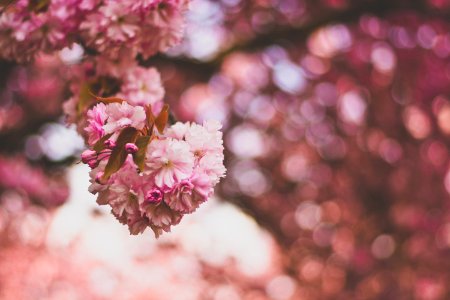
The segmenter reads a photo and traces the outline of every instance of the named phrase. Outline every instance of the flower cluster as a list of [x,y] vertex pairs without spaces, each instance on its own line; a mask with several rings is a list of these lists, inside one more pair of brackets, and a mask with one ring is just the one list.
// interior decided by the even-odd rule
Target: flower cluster
[[182,36],[184,25],[183,13],[186,9],[188,0],[156,0],[134,1],[96,0],[19,0],[0,10],[0,58],[12,59],[18,61],[26,61],[31,59],[39,52],[49,53],[70,46],[75,42],[113,59],[118,59],[124,49],[130,50],[132,55],[141,54],[145,59],[159,51],[164,51],[179,42]]
[[82,155],[82,161],[91,167],[91,192],[98,195],[97,202],[102,205],[109,205],[117,219],[128,226],[131,234],[139,234],[149,226],[157,236],[179,222],[185,214],[191,213],[211,196],[214,187],[225,174],[221,125],[215,122],[206,122],[202,125],[177,123],[167,127],[169,109],[163,102],[165,91],[162,85],[160,75],[156,69],[140,67],[137,62],[138,54],[145,59],[179,42],[181,38],[184,25],[183,13],[186,9],[189,0],[67,0],[19,0],[1,9],[0,18],[0,57],[22,61],[33,59],[40,52],[53,53],[76,43],[86,51],[81,63],[68,67],[69,88],[73,96],[63,105],[69,123],[75,124],[89,147]]
[[[78,131],[81,135],[86,137],[87,132],[83,129],[87,126],[87,122],[86,118],[95,113],[98,118],[106,118],[106,114],[101,114],[96,112],[105,108],[99,107],[88,112],[88,109],[92,104],[93,99],[89,92],[96,89],[96,86],[102,86],[101,91],[109,90],[114,85],[119,85],[120,89],[117,94],[112,94],[121,99],[129,99],[128,102],[132,105],[138,105],[143,107],[149,104],[156,113],[161,110],[165,93],[159,72],[154,68],[144,68],[136,65],[134,61],[127,62],[123,59],[118,66],[110,61],[108,65],[105,60],[97,59],[93,61],[87,61],[77,66],[72,66],[70,89],[73,95],[70,99],[63,104],[64,111],[67,117],[67,122],[77,124]],[[124,63],[128,64],[125,68],[121,69]],[[90,135],[90,139],[96,135]]]
[[90,192],[98,194],[97,202],[101,205],[110,205],[114,215],[122,223],[128,225],[131,234],[141,233],[149,226],[157,237],[164,231],[170,231],[171,225],[178,224],[184,215],[191,213],[210,197],[213,192],[213,188],[225,174],[221,126],[218,122],[212,121],[206,122],[202,125],[178,122],[167,128],[168,106],[164,106],[158,115],[154,116],[151,106],[136,106],[116,98],[97,98],[100,102],[88,110],[85,130],[90,149],[82,153],[82,161],[92,167]]

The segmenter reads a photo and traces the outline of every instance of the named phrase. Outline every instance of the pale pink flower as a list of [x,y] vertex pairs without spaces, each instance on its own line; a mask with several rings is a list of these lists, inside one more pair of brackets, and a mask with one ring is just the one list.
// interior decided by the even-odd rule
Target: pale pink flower
[[99,139],[105,135],[105,131],[103,127],[108,117],[106,110],[106,105],[102,103],[99,103],[92,108],[93,109],[88,110],[87,115],[87,120],[88,126],[84,128],[88,136],[88,143],[93,146]]
[[172,187],[176,182],[190,177],[194,166],[194,157],[190,150],[189,145],[185,142],[172,139],[166,139],[162,140],[156,140],[151,143],[150,144],[147,150],[147,161],[146,165],[148,169],[148,172],[152,173],[155,177],[155,184],[159,187]]
[[162,27],[153,26],[151,23],[146,24],[142,31],[139,42],[140,48],[140,52],[146,59],[152,56],[158,52],[166,52],[169,48],[179,44],[182,40],[184,29],[184,20],[181,16],[177,19],[175,19],[166,25]]
[[111,212],[117,219],[121,224],[127,225],[129,230],[130,234],[135,235],[139,234],[145,231],[146,228],[150,225],[147,217],[143,216],[141,211],[140,211],[138,206],[135,201],[131,201],[127,211],[124,211],[121,215],[117,214],[113,209]]
[[149,220],[155,233],[157,237],[162,232],[158,230],[162,230],[166,232],[170,232],[170,226],[178,224],[181,220],[183,215],[181,213],[174,211],[167,206],[163,201],[159,204],[149,204],[145,205],[144,210],[145,215]]
[[135,67],[125,74],[125,76],[119,96],[127,100],[130,104],[137,105],[153,105],[157,102],[162,101],[165,92],[162,86],[160,74],[155,68],[146,69],[141,67]]
[[180,182],[175,186],[172,189],[165,197],[164,201],[169,205],[169,207],[176,211],[182,212],[184,214],[191,213],[197,209],[201,203],[205,202],[212,193],[212,187],[211,182],[208,176],[204,174],[200,173],[194,173],[194,175],[189,179],[184,180]]
[[113,212],[120,216],[125,212],[132,213],[134,204],[138,205],[138,193],[136,192],[139,188],[141,184],[141,180],[139,175],[136,171],[136,167],[132,159],[127,159],[120,170],[111,176],[111,177],[105,185],[106,189],[103,190],[103,194],[99,198],[99,204],[109,204],[112,208]]
[[68,124],[72,124],[76,123],[77,119],[77,111],[78,97],[74,96],[73,96],[63,103],[63,110],[66,117],[66,121]]
[[184,213],[189,213],[193,211],[198,207],[199,203],[194,203],[193,198],[193,192],[194,186],[189,179],[185,179],[180,182],[178,182],[166,196],[164,200],[169,207],[174,210]]
[[98,198],[97,202],[100,204],[108,204],[111,206],[112,210],[117,216],[121,216],[125,212],[132,212],[133,208],[133,202],[137,202],[135,196],[130,192],[130,188],[120,182],[114,182],[108,186],[108,188],[104,191],[102,191],[102,195]]
[[106,113],[108,117],[107,122],[103,127],[105,134],[113,133],[125,127],[130,126],[140,130],[144,127],[146,118],[145,110],[139,106],[132,106],[125,102],[120,103],[113,103],[106,105]]
[[186,142],[190,145],[192,153],[193,151],[197,157],[201,157],[209,152],[220,153],[223,151],[223,147],[222,132],[219,131],[220,127],[220,123],[216,121],[206,121],[203,126],[198,124],[193,123],[185,133],[185,138]]
[[95,8],[98,4],[100,0],[80,0],[79,5],[78,3],[78,8],[81,10],[85,11],[89,11]]
[[118,51],[124,47],[133,47],[133,41],[140,30],[139,25],[140,21],[140,17],[130,11],[131,9],[129,5],[126,1],[116,1],[108,0],[103,2],[103,5],[96,11],[88,15],[84,21],[80,25],[80,27],[86,40],[88,45],[97,49],[97,50],[110,57],[118,58]]
[[[105,167],[107,163],[107,161],[105,160],[101,160],[98,165],[89,172],[90,180],[89,180],[91,184],[90,185],[88,189],[90,193],[95,194],[99,193],[106,190],[108,186],[101,184],[99,184],[96,180],[96,179],[99,175],[99,174],[103,173]],[[101,204],[105,204],[107,203],[103,203]]]
[[206,201],[212,194],[213,192],[213,184],[212,184],[210,179],[207,175],[207,174],[201,172],[197,169],[194,173],[190,180],[194,184],[195,188],[195,194],[197,201],[202,202]]
[[208,153],[200,158],[198,165],[199,172],[206,174],[210,179],[213,184],[219,183],[220,178],[225,176],[226,169],[223,164],[224,157],[222,153]]
[[133,48],[121,48],[117,54],[117,58],[112,58],[104,55],[100,55],[95,58],[96,64],[96,71],[98,75],[102,75],[109,76],[117,78],[121,78],[126,77],[126,74],[137,67],[137,63],[135,59],[136,54]]
[[139,40],[141,48],[142,55],[146,58],[160,51],[165,51],[169,48],[177,44],[182,40],[185,24],[183,15],[187,8],[188,1],[160,0],[158,4],[153,6],[145,20],[145,25],[142,29],[142,33]]
[[190,124],[188,123],[177,122],[171,126],[164,132],[165,136],[176,139],[181,140],[183,140],[187,131],[189,130],[190,126]]
[[125,2],[111,0],[107,0],[104,4],[99,10],[103,16],[99,21],[101,26],[106,29],[106,34],[111,40],[123,42],[127,41],[129,39],[134,37],[139,28],[137,24],[139,20],[138,16],[130,13],[130,9]]
[[127,217],[127,223],[130,233],[130,234],[135,235],[143,233],[148,227],[150,224],[148,218],[141,216],[141,212],[137,210],[132,214],[128,214]]

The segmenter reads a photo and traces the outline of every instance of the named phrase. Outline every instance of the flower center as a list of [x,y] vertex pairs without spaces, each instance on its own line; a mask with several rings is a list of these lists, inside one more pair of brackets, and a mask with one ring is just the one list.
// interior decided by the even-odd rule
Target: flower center
[[173,166],[173,162],[169,160],[166,158],[162,159],[162,161],[163,167],[168,168],[172,167]]

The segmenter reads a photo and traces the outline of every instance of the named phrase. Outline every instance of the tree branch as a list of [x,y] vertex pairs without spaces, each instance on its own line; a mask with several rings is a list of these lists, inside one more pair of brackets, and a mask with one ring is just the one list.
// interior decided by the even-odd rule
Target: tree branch
[[252,38],[245,38],[236,42],[232,45],[216,55],[211,60],[205,61],[198,60],[184,56],[173,57],[169,57],[163,54],[158,54],[147,60],[141,60],[140,63],[145,66],[167,64],[176,64],[177,68],[194,69],[201,73],[200,78],[208,78],[219,69],[224,59],[231,53],[240,51],[249,52],[255,51],[274,44],[289,44],[305,42],[309,35],[320,27],[335,23],[352,23],[357,21],[363,14],[369,14],[380,17],[384,17],[390,14],[401,11],[413,11],[425,15],[432,16],[438,18],[448,18],[450,15],[450,11],[431,9],[424,0],[395,1],[389,0],[371,0],[367,1],[355,0],[349,8],[341,11],[331,10],[321,12],[320,16],[312,18],[310,22],[301,25],[297,27],[287,26],[279,26],[268,32],[257,35]]

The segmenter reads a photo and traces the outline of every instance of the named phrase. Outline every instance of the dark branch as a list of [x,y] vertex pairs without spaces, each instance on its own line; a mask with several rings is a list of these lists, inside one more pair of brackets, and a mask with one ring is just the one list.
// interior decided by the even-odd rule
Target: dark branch
[[237,42],[218,54],[209,61],[201,61],[183,56],[177,57],[169,57],[162,54],[159,54],[147,60],[141,60],[141,64],[145,66],[153,65],[172,64],[176,64],[177,68],[191,69],[201,73],[201,78],[208,78],[219,69],[225,57],[234,52],[239,51],[252,52],[274,44],[295,44],[301,42],[305,42],[309,35],[320,27],[335,23],[352,23],[357,21],[363,15],[368,14],[380,17],[384,17],[399,11],[413,11],[425,15],[432,16],[438,18],[448,18],[450,14],[449,11],[436,10],[431,8],[422,0],[397,1],[387,0],[372,0],[368,1],[356,0],[348,9],[340,11],[332,10],[328,10],[320,12],[320,16],[315,17],[298,27],[286,26],[279,26],[268,32],[260,34],[252,38],[246,38]]

